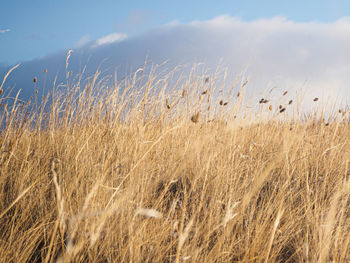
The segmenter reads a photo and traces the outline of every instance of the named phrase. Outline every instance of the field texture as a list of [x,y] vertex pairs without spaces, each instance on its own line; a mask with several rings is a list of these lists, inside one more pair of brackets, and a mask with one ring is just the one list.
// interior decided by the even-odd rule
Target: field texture
[[[256,101],[254,108],[249,108],[242,97],[249,84],[247,80],[237,82],[227,94],[220,93],[213,77],[190,76],[182,82],[173,82],[168,78],[157,78],[151,74],[146,78],[140,72],[108,89],[97,74],[84,83],[71,81],[68,73],[67,82],[64,88],[55,88],[48,96],[33,98],[31,103],[25,103],[4,92],[0,96],[0,253],[2,262],[240,262],[350,262],[350,129],[348,112],[344,109],[326,113],[316,106],[308,115],[298,111],[297,100],[282,90],[276,98],[267,97]],[[316,98],[309,105],[319,103]]]

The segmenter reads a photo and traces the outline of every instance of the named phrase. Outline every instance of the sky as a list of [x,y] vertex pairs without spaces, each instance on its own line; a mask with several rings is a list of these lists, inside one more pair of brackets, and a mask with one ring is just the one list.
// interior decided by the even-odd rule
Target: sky
[[[29,97],[33,89],[28,83],[32,84],[33,76],[39,77],[36,87],[49,83],[58,75],[58,80],[64,80],[67,50],[74,50],[70,59],[70,70],[80,73],[84,69],[87,77],[99,68],[106,77],[118,69],[119,76],[143,66],[146,56],[151,63],[160,64],[167,61],[169,67],[203,62],[209,69],[208,74],[212,74],[220,64],[228,68],[232,77],[244,73],[251,77],[250,87],[253,92],[260,94],[269,89],[277,87],[278,92],[288,89],[296,91],[305,88],[311,95],[323,97],[326,102],[334,99],[350,102],[348,82],[350,84],[350,1],[323,0],[293,1],[274,0],[256,1],[243,0],[191,1],[111,1],[105,0],[95,1],[85,0],[37,1],[16,1],[2,0],[0,12],[0,78],[6,74],[10,65],[20,62],[21,66],[14,71],[6,81],[7,88],[22,89],[22,95]],[[43,76],[44,69],[48,69],[48,73]]]
[[12,64],[32,59],[67,48],[72,48],[91,40],[95,40],[114,33],[130,36],[141,34],[163,25],[176,21],[183,23],[188,23],[198,20],[208,20],[221,15],[228,15],[247,21],[280,16],[296,22],[316,21],[321,22],[331,22],[350,15],[350,1],[328,0],[295,0],[291,1],[281,0],[210,0],[183,0],[171,1],[157,0],[140,1],[130,0],[126,1],[112,0],[32,0],[1,0],[0,19],[0,64]]

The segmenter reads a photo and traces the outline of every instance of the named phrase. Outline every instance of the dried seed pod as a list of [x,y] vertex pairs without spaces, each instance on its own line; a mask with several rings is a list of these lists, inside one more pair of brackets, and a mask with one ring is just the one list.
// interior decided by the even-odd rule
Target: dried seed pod
[[282,113],[287,109],[285,108],[283,108],[278,112]]
[[237,95],[238,98],[240,96],[240,92],[238,92]]
[[283,96],[287,95],[288,91],[285,91],[283,94]]
[[223,100],[220,100],[219,104],[222,105],[223,105]]
[[37,81],[37,77],[34,77],[33,82],[36,83]]
[[202,92],[201,95],[203,95],[207,94],[207,90],[206,90]]
[[3,90],[1,88],[0,91],[0,96],[2,94]]
[[229,103],[227,102],[226,102],[222,105],[225,106]]
[[270,112],[271,111],[272,111],[273,108],[271,104],[269,107]]
[[191,121],[195,123],[197,123],[199,121],[200,115],[200,110],[199,112],[195,114],[191,117]]
[[46,74],[48,72],[46,68],[44,71]]
[[166,105],[167,109],[170,109],[170,104],[168,99],[166,99]]
[[209,78],[208,76],[205,80],[205,83],[208,83],[209,82]]
[[315,102],[319,100],[319,99],[317,97],[312,100]]
[[248,80],[246,80],[242,85],[242,87],[244,87],[248,84]]
[[293,103],[293,100],[290,100],[288,104],[289,104],[289,105]]
[[282,109],[284,107],[281,105],[279,105],[279,109]]

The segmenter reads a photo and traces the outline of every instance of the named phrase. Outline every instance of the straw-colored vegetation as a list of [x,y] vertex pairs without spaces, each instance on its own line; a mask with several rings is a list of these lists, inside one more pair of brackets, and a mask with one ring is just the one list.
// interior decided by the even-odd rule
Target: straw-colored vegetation
[[[226,93],[219,90],[213,77],[192,76],[178,82],[171,79],[172,73],[159,79],[151,72],[146,79],[142,69],[134,75],[110,88],[96,75],[84,83],[71,81],[69,73],[66,87],[57,88],[39,104],[34,97],[29,105],[3,92],[0,97],[0,121],[2,125],[0,139],[0,257],[2,262],[281,262],[350,262],[350,132],[349,117],[346,109],[333,113],[303,115],[298,111],[297,100],[281,89],[279,97],[257,100],[253,110],[243,101],[244,89],[249,86],[247,81],[238,82]],[[38,76],[33,85],[41,83]],[[311,99],[310,105],[320,103]]]

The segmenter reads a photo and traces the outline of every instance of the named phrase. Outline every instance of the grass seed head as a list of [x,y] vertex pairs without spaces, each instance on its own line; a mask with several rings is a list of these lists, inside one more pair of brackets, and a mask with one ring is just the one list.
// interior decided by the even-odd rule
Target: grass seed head
[[248,84],[248,80],[246,80],[242,85],[242,87],[244,87]]
[[200,116],[200,111],[199,111],[191,117],[191,121],[195,123],[198,123]]
[[261,98],[259,102],[260,104],[264,103],[264,104],[269,102],[269,100],[262,98],[262,100]]
[[166,99],[166,105],[167,109],[170,109],[170,104],[168,99]]
[[138,209],[137,209],[135,214],[138,215],[140,215],[146,217],[160,219],[163,217],[162,213],[154,209],[144,208],[140,208]]

